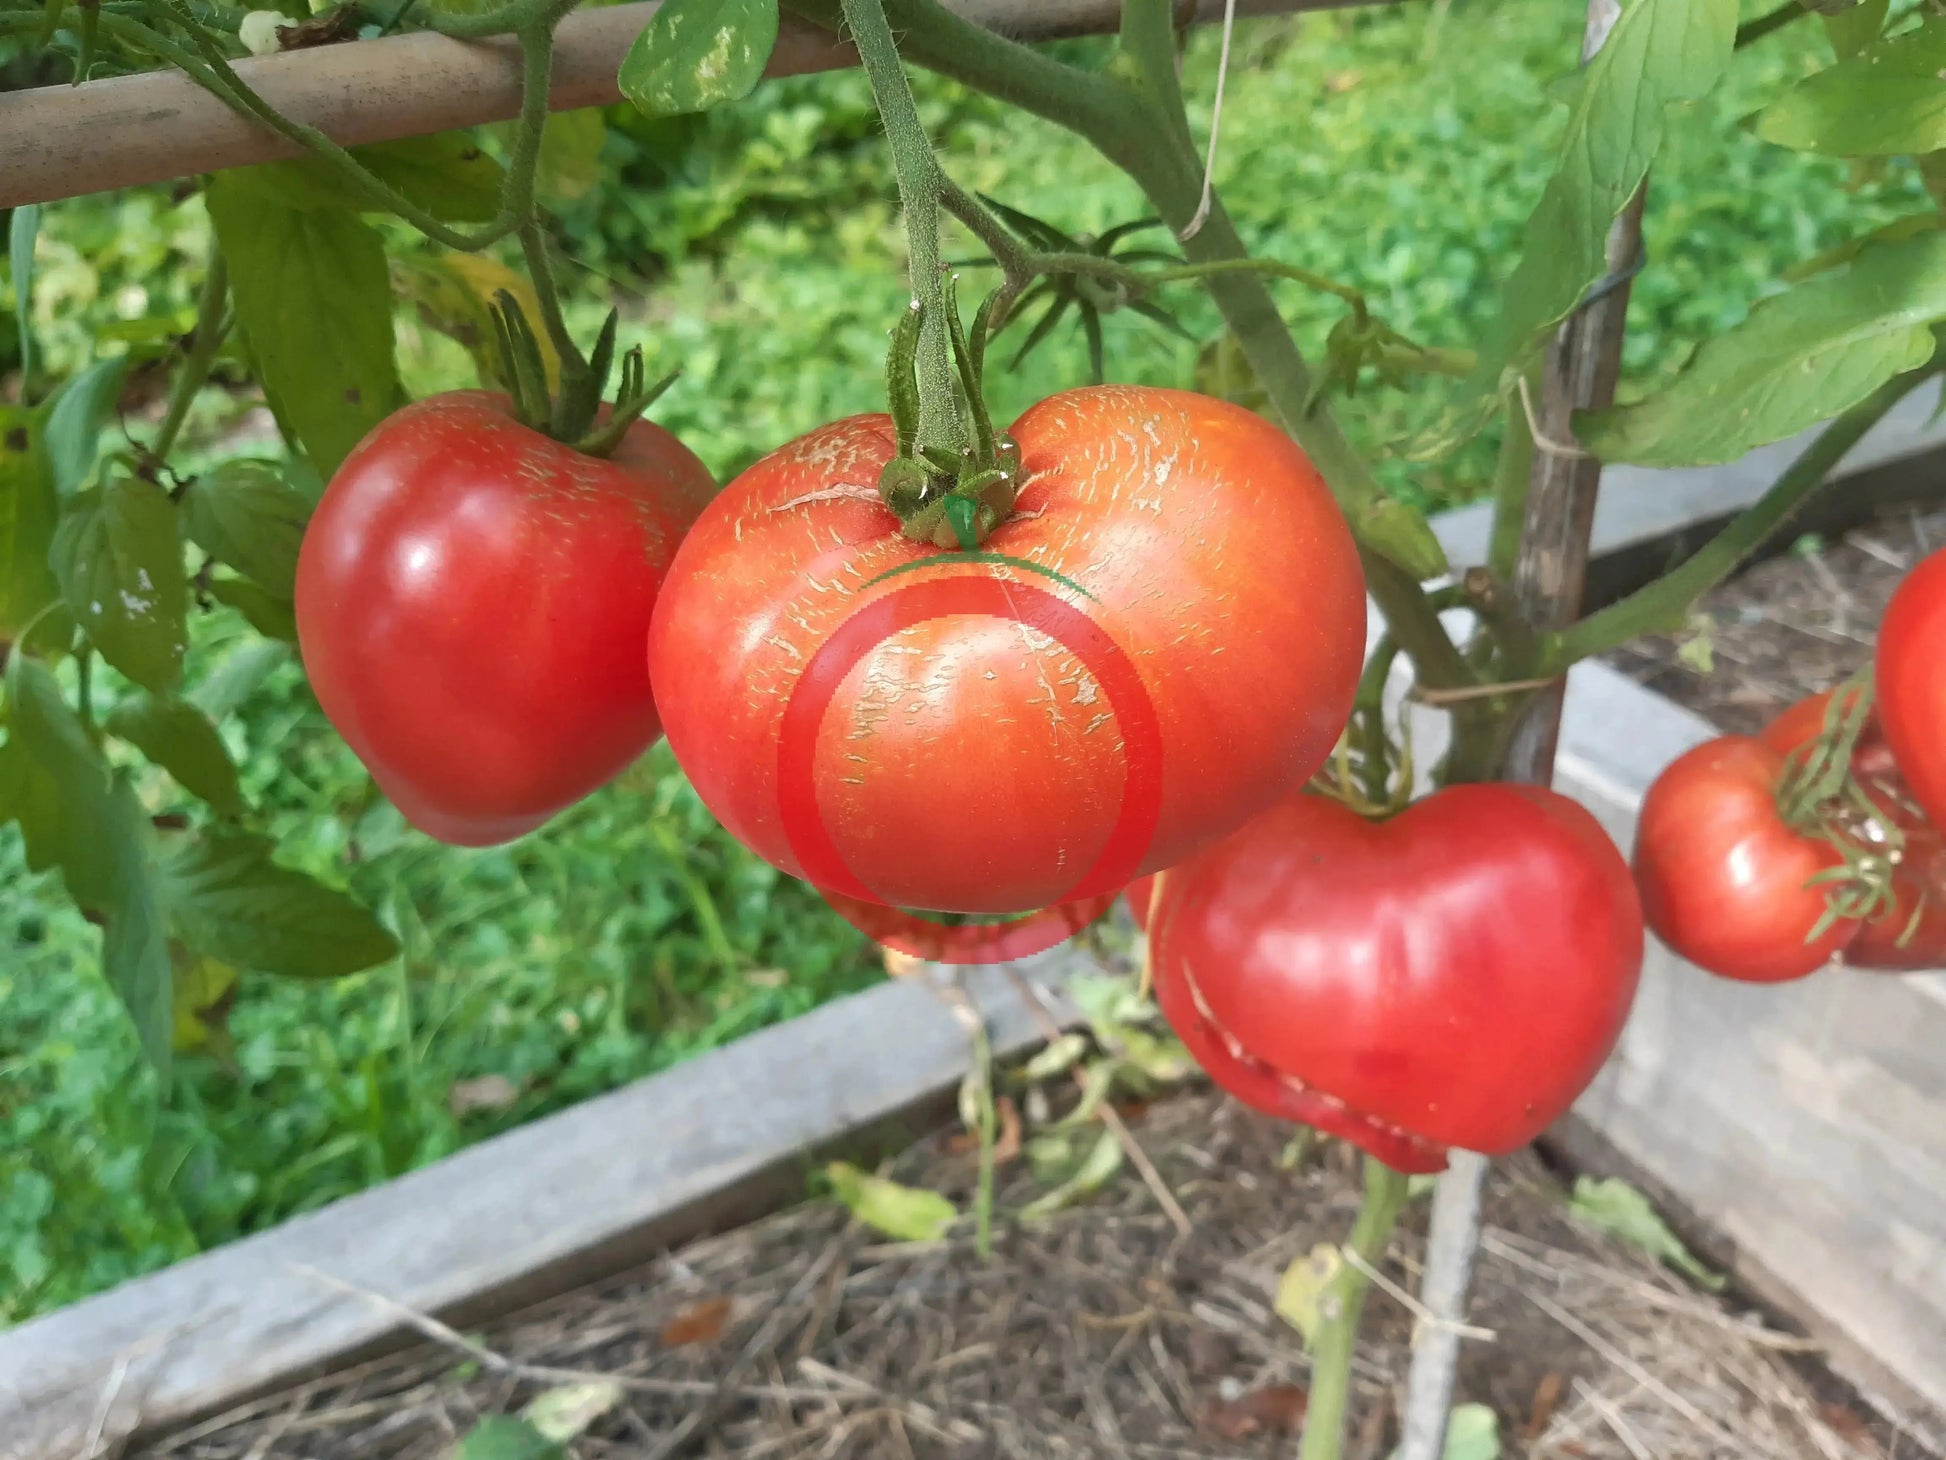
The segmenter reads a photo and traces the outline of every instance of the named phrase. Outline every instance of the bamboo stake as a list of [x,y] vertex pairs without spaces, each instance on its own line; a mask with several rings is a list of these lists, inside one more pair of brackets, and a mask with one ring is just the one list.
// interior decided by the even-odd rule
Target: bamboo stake
[[[171,70],[0,94],[0,208],[55,200],[297,156],[299,150]],[[519,109],[519,55],[510,39],[466,43],[425,32],[241,60],[236,69],[276,110],[350,147],[510,119]],[[615,80],[623,55],[658,7],[657,0],[635,2],[571,13],[557,29],[551,102],[557,111],[611,104],[621,99]],[[1113,30],[1119,16],[1120,0],[947,0],[951,8],[996,30],[1026,40]],[[787,76],[850,66],[857,60],[849,44],[786,18],[767,75]],[[1373,0],[1241,0],[1240,13],[1290,12]],[[1177,10],[1185,23],[1217,18],[1222,0],[1183,0]]]

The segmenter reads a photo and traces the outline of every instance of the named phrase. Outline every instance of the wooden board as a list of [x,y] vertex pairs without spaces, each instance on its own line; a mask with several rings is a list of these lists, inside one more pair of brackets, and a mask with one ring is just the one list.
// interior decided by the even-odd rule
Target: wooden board
[[[91,1441],[192,1418],[361,1355],[402,1335],[397,1315],[369,1297],[334,1286],[311,1270],[425,1313],[466,1324],[634,1265],[698,1232],[735,1223],[802,1192],[809,1159],[835,1142],[903,1122],[907,1139],[936,1123],[971,1063],[968,1031],[941,989],[953,975],[934,969],[833,1003],[657,1075],[472,1147],[414,1173],[0,1334],[0,1456],[7,1460],[77,1460]],[[986,1021],[997,1057],[1015,1055],[1040,1042],[1042,1028],[1016,984],[998,969],[964,970],[960,981]],[[1065,949],[1021,967],[1052,989],[1087,962]],[[1049,995],[1058,1020],[1074,1018],[1057,993]]]

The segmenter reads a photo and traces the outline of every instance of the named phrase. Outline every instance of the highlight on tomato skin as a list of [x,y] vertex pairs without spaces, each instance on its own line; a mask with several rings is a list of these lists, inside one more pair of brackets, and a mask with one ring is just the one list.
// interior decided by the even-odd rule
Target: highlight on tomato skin
[[1285,797],[1230,837],[1167,871],[1148,910],[1150,960],[1159,1004],[1174,1029],[1216,1083],[1253,1108],[1342,1136],[1401,1171],[1441,1170],[1449,1147],[1502,1155],[1525,1144],[1568,1108],[1595,1076],[1619,1037],[1637,987],[1644,945],[1641,911],[1626,862],[1590,812],[1552,791],[1522,785],[1462,785],[1435,793],[1385,821],[1368,821],[1338,802],[1308,792]]
[[1843,866],[1843,857],[1831,843],[1798,832],[1779,809],[1778,794],[1786,769],[1785,753],[1755,737],[1723,736],[1702,743],[1671,762],[1650,787],[1640,810],[1633,866],[1649,928],[1676,953],[1709,973],[1738,982],[1777,983],[1806,977],[1833,961],[1859,933],[1856,919],[1828,919],[1829,900],[1820,878]]

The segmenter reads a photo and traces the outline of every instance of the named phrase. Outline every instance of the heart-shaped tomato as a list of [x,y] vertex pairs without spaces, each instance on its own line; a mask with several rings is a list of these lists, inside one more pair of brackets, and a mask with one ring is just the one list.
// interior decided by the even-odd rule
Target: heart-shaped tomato
[[1169,870],[1149,910],[1150,956],[1162,1011],[1215,1082],[1252,1107],[1345,1137],[1401,1171],[1441,1170],[1450,1146],[1499,1155],[1524,1145],[1566,1110],[1596,1074],[1620,1034],[1636,988],[1644,946],[1642,915],[1626,862],[1590,813],[1556,792],[1520,785],[1463,785],[1438,792],[1385,821],[1369,821],[1332,800],[1302,794],[1284,799],[1227,839]]

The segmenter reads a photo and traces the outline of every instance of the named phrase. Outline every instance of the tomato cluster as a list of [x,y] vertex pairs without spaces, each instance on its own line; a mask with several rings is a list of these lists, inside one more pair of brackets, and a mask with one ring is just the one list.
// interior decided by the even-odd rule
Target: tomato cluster
[[1892,972],[1946,965],[1946,714],[1946,551],[1927,558],[1899,585],[1881,627],[1870,690],[1863,685],[1825,692],[1792,705],[1755,737],[1723,736],[1701,744],[1667,767],[1644,799],[1634,862],[1649,925],[1670,948],[1709,972],[1742,982],[1778,982],[1802,978],[1831,963]]

